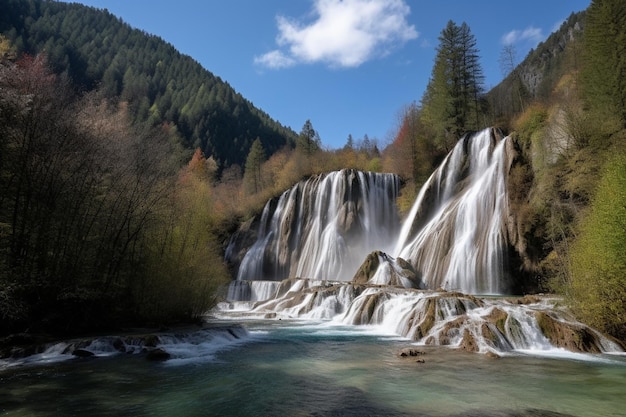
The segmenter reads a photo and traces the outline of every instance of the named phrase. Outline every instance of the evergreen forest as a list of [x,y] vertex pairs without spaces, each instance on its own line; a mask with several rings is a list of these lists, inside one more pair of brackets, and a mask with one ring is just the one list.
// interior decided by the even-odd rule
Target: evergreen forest
[[220,298],[219,288],[231,278],[223,259],[225,241],[237,226],[260,212],[265,202],[309,175],[344,168],[398,173],[404,183],[397,205],[406,214],[422,184],[463,134],[492,125],[515,138],[518,155],[508,178],[519,233],[523,238],[521,271],[529,292],[551,292],[561,295],[579,319],[626,342],[626,11],[623,0],[593,0],[586,11],[571,15],[556,32],[519,62],[513,47],[503,47],[500,63],[504,81],[485,92],[479,45],[467,23],[450,21],[442,30],[425,96],[402,107],[393,141],[383,145],[374,140],[348,138],[343,149],[325,150],[310,119],[303,122],[301,132],[293,132],[252,105],[227,84],[159,38],[134,29],[104,10],[43,0],[0,0],[0,297],[0,335],[27,331],[69,334],[141,324],[159,324],[196,319]]
[[44,51],[53,72],[66,75],[74,84],[74,88],[84,91],[96,89],[104,98],[125,101],[132,123],[147,123],[152,126],[167,123],[175,125],[186,148],[198,148],[215,159],[221,170],[234,164],[242,165],[253,142],[258,136],[267,150],[272,153],[295,140],[296,134],[272,119],[239,94],[226,82],[206,70],[190,57],[180,54],[174,47],[157,37],[133,28],[108,12],[77,4],[35,0],[1,0],[0,30],[19,52],[34,55]]

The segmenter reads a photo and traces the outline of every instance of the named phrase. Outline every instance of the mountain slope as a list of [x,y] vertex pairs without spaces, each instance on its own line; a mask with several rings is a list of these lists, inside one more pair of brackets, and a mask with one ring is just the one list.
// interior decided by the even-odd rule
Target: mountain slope
[[[509,117],[516,113],[522,112],[527,105],[536,100],[545,101],[551,97],[557,84],[566,73],[578,70],[581,62],[581,42],[586,15],[585,10],[577,13],[572,13],[559,29],[551,34],[547,39],[532,50],[528,54],[502,81],[488,92],[486,96],[496,120]],[[513,49],[508,56],[503,50],[503,60],[515,60]]]
[[253,141],[259,137],[267,153],[271,154],[287,144],[292,144],[297,134],[273,120],[234,90],[231,86],[205,69],[191,57],[181,54],[170,44],[161,39],[131,27],[107,11],[81,5],[39,0],[0,0],[0,31],[22,52],[33,54],[45,52],[55,71],[66,74],[83,89],[89,90],[97,88],[108,98],[119,98],[127,103],[135,122],[156,124],[171,123],[176,125],[186,145],[191,148],[200,147],[207,156],[213,156],[223,168],[235,164],[243,164]]

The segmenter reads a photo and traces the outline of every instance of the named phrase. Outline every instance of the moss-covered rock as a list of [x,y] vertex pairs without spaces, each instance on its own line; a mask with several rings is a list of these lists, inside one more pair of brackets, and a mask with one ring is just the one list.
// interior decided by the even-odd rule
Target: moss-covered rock
[[545,337],[555,346],[567,349],[574,352],[578,352],[601,353],[601,343],[597,334],[585,326],[578,324],[559,321],[546,312],[535,312],[538,325]]
[[423,318],[420,323],[417,327],[416,333],[416,341],[426,336],[430,331],[434,325],[436,321],[436,299],[430,297],[426,302],[426,306],[424,310],[424,314]]
[[479,346],[473,334],[466,328],[464,331],[462,340],[460,346],[459,344],[459,349],[464,350],[468,352],[479,352]]
[[498,308],[494,308],[489,315],[485,316],[484,319],[488,322],[493,324],[502,334],[506,334],[506,323],[508,316],[506,312]]

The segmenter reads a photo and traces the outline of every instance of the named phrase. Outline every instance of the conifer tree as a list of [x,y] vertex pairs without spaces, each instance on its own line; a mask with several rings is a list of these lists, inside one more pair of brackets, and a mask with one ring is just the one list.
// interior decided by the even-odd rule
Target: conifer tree
[[253,143],[248,154],[245,165],[244,180],[248,192],[254,194],[259,192],[262,188],[261,167],[266,158],[265,151],[261,142],[260,138],[257,137]]
[[297,139],[296,147],[305,154],[309,156],[315,152],[320,149],[321,141],[319,135],[315,130],[310,120],[307,119],[303,126],[301,131]]
[[459,26],[450,20],[439,36],[439,44],[431,77],[422,101],[425,120],[438,134],[437,142],[440,147],[448,150],[464,132],[480,128],[481,102],[483,91],[482,85],[484,78],[479,61],[478,51],[475,38],[466,22]]
[[354,147],[354,140],[351,134],[349,134],[345,145],[344,148],[345,149],[353,149]]

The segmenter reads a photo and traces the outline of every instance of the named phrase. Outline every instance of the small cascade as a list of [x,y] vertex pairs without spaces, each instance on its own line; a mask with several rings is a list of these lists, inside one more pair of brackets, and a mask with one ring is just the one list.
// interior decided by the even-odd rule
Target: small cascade
[[[400,226],[395,202],[399,188],[399,181],[396,175],[344,170],[313,177],[299,183],[276,199],[269,201],[263,211],[258,227],[256,241],[245,253],[238,270],[237,280],[280,280],[290,277],[304,277],[345,281],[350,279],[367,254],[377,249],[391,250]],[[230,246],[227,254],[235,252]]]
[[228,290],[227,301],[262,301],[274,298],[281,283],[278,281],[241,281],[237,280],[230,283]]
[[[328,320],[338,325],[372,326],[386,334],[395,334],[405,337],[418,345],[430,345],[447,346],[474,352],[499,354],[515,351],[539,351],[548,352],[562,350],[585,353],[624,352],[623,346],[555,308],[559,300],[554,298],[529,296],[522,298],[495,297],[481,298],[472,295],[443,291],[427,291],[407,288],[340,282],[327,282],[302,279],[291,279],[282,282],[275,298],[255,303],[249,312],[251,317]],[[227,311],[222,311],[224,318],[228,316]]]
[[160,355],[158,359],[153,356],[151,360],[162,360],[168,359],[168,364],[178,364],[204,362],[214,360],[216,352],[245,343],[250,339],[251,335],[244,327],[237,325],[214,325],[199,329],[195,328],[188,330],[181,329],[174,333],[164,332],[117,336],[107,336],[63,341],[44,344],[23,348],[15,347],[13,351],[9,357],[0,358],[0,370],[7,368],[28,364],[44,364],[60,362],[78,358],[93,357],[105,357],[124,354],[146,355],[149,359],[154,352]]

